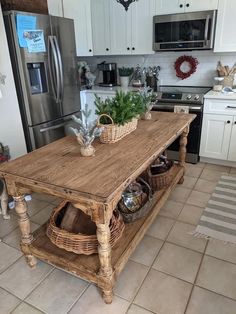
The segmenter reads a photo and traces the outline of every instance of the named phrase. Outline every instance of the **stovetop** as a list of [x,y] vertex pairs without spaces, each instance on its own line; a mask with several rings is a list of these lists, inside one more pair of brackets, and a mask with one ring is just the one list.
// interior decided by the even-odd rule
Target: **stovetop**
[[211,87],[188,86],[171,86],[163,85],[159,87],[159,91],[157,93],[157,98],[158,102],[166,102],[170,103],[171,102],[176,103],[199,104],[203,104],[203,99],[205,94],[210,90],[211,90]]

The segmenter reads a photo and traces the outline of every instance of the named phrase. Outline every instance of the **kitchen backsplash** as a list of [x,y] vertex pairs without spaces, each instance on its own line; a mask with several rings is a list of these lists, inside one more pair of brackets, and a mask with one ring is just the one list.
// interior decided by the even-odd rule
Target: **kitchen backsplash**
[[[207,86],[212,86],[214,83],[214,77],[217,76],[216,69],[217,63],[220,59],[223,65],[228,65],[232,67],[236,61],[236,53],[225,53],[221,54],[210,51],[193,51],[191,52],[163,52],[145,56],[108,56],[96,57],[78,58],[81,60],[85,60],[90,66],[93,73],[96,69],[96,65],[104,61],[109,62],[116,62],[118,67],[125,66],[130,67],[130,66],[134,67],[138,64],[142,67],[147,67],[157,65],[161,66],[160,77],[160,84],[164,85],[168,85]],[[176,59],[180,56],[186,54],[197,58],[199,62],[197,72],[193,74],[189,79],[181,80],[175,76],[174,63]]]

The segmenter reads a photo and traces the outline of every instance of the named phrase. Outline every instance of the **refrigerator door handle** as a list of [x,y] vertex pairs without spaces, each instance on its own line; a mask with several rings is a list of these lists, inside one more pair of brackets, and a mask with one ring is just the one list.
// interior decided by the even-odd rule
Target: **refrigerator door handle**
[[52,126],[40,129],[40,133],[43,133],[48,131],[53,130],[60,128],[64,126],[71,120],[73,119],[71,119],[66,121],[65,122]]
[[64,92],[64,84],[63,67],[61,53],[59,46],[58,41],[56,36],[54,36],[55,47],[57,52],[58,62],[59,67],[60,83],[60,101],[62,101]]
[[[48,36],[49,57],[49,71],[52,83],[53,88],[53,92],[56,102],[59,103],[60,99],[60,81],[59,66],[56,48],[54,43],[53,36]],[[54,70],[52,68],[52,55],[55,67],[55,73]],[[55,82],[56,80],[56,84]]]

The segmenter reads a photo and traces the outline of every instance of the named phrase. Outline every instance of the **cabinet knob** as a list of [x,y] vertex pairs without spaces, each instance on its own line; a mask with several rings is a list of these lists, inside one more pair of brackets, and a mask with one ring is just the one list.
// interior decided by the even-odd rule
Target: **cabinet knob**
[[132,47],[132,50],[135,50],[135,47]]
[[179,7],[182,8],[183,8],[183,4],[180,4]]
[[130,50],[129,46],[128,48],[127,46],[127,50]]
[[109,51],[109,48],[106,48],[106,51]]
[[227,124],[230,124],[232,122],[229,120],[227,120]]
[[236,121],[234,123],[236,126]]
[[189,7],[191,5],[188,3],[187,2],[186,7]]
[[92,49],[89,49],[89,52],[92,52]]

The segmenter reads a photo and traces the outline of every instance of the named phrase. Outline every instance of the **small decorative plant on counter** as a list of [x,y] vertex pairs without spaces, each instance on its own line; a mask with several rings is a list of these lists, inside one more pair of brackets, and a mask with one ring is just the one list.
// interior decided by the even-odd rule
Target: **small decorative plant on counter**
[[142,90],[139,91],[139,94],[141,98],[142,103],[144,108],[144,112],[141,116],[142,119],[145,120],[150,120],[151,118],[151,111],[153,107],[152,98],[153,98],[152,89],[148,88],[150,87],[145,86]]
[[73,121],[75,122],[79,125],[79,129],[76,129],[71,127],[71,129],[74,133],[76,135],[78,143],[81,145],[80,151],[82,156],[87,157],[94,156],[95,154],[95,149],[92,145],[92,141],[93,142],[95,138],[100,136],[103,129],[97,127],[97,120],[91,123],[88,123],[88,119],[91,114],[91,110],[88,110],[88,105],[85,105],[85,110],[81,110],[84,117],[84,122],[79,118],[77,118],[74,114],[72,117]]
[[96,113],[99,117],[98,124],[99,127],[103,126],[103,130],[101,134],[100,139],[102,143],[114,143],[133,131],[137,128],[138,118],[145,110],[142,101],[141,96],[137,93],[128,92],[126,93],[117,91],[114,98],[103,100],[95,94],[95,104],[97,108]]
[[126,88],[128,87],[130,79],[130,77],[133,73],[134,69],[133,68],[129,68],[121,67],[123,68],[118,68],[118,70],[120,78],[121,87]]

